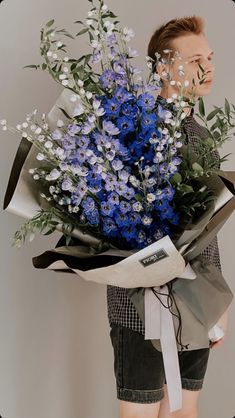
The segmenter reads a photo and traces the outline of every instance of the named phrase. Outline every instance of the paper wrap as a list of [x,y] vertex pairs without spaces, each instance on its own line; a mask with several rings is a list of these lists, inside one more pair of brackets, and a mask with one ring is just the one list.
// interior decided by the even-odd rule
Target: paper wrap
[[[182,397],[179,366],[177,352],[184,346],[191,350],[209,347],[210,339],[214,340],[221,337],[221,330],[217,323],[227,310],[233,298],[232,292],[220,271],[200,254],[218,232],[232,213],[235,205],[235,171],[220,171],[218,175],[214,175],[209,179],[204,179],[218,198],[196,224],[190,224],[174,244],[168,235],[140,251],[125,251],[107,245],[102,248],[100,240],[78,229],[73,232],[73,244],[66,247],[64,236],[60,239],[55,248],[33,258],[33,267],[63,272],[76,273],[80,278],[102,284],[118,286],[126,288],[128,297],[132,300],[142,321],[145,325],[145,339],[150,339],[155,349],[162,351],[169,394],[171,411],[181,409]],[[28,219],[34,216],[39,209],[48,207],[49,203],[40,197],[38,184],[27,170],[44,163],[34,160],[38,149],[24,137],[19,146],[10,175],[4,201],[4,209]],[[74,106],[69,100],[69,91],[65,89],[48,116],[51,128],[55,128],[57,118],[63,119],[63,114],[57,107],[63,107],[70,115]],[[163,306],[162,302],[167,306],[170,285],[175,302],[170,309]],[[181,333],[181,344],[177,343],[176,334],[179,329],[179,317],[175,316],[180,312],[182,326]],[[153,290],[163,294],[157,298]],[[175,365],[170,371],[170,363]]]

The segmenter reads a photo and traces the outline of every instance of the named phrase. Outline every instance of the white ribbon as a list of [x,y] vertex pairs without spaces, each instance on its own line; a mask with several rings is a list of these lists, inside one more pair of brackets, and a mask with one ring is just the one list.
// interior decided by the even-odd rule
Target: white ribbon
[[[170,412],[172,412],[182,408],[182,388],[180,371],[177,345],[172,314],[167,306],[167,300],[169,293],[167,285],[165,285],[160,288],[160,286],[155,286],[154,290],[165,294],[159,294],[159,300],[150,288],[145,288],[144,304],[145,308],[145,339],[160,339],[161,343],[162,353],[169,398]],[[189,263],[185,267],[184,273],[180,277],[188,279],[195,279],[196,275],[191,267]]]

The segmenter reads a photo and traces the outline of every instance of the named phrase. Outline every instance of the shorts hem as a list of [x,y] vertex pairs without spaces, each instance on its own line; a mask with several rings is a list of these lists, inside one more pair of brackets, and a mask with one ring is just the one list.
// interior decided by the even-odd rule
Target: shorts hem
[[191,390],[201,390],[203,386],[203,379],[199,380],[183,378],[181,379],[182,383],[182,389]]
[[164,389],[162,388],[154,390],[135,390],[117,387],[117,397],[119,400],[123,400],[131,402],[140,403],[151,403],[158,402],[164,398]]

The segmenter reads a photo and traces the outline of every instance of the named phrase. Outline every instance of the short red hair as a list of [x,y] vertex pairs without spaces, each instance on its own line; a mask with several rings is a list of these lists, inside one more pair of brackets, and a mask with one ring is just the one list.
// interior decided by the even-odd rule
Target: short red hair
[[156,29],[152,36],[148,45],[148,56],[154,60],[152,69],[154,73],[156,69],[156,53],[160,54],[163,59],[165,55],[163,50],[168,49],[174,51],[173,42],[171,42],[181,36],[186,35],[191,33],[196,34],[201,34],[205,35],[204,30],[205,23],[203,17],[194,15],[189,17],[177,18],[173,19],[162,25]]

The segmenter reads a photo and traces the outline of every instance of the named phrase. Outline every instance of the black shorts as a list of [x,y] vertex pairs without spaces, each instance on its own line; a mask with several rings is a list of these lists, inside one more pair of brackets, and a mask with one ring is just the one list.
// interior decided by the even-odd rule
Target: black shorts
[[[139,403],[152,403],[160,401],[164,396],[164,384],[166,384],[162,353],[154,348],[150,340],[145,340],[143,335],[126,327],[113,323],[110,332],[110,336],[114,353],[114,371],[116,380],[117,398],[123,400]],[[189,390],[201,390],[207,367],[210,350],[210,348],[202,348],[204,349],[178,351],[182,388]]]

